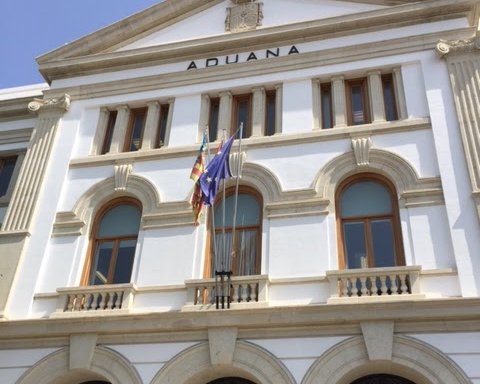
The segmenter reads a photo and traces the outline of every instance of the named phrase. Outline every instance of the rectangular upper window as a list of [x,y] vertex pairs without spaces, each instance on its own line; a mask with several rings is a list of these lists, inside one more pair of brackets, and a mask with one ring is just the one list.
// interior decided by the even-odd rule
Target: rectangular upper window
[[234,134],[240,127],[243,123],[243,131],[242,138],[246,138],[251,136],[252,107],[252,97],[250,93],[245,95],[239,95],[233,97],[233,114],[231,132],[230,134]]
[[209,124],[208,122],[209,134],[208,132],[209,137],[209,141],[212,142],[216,140],[218,135],[219,112],[220,104],[220,99],[218,98],[211,98],[210,101]]
[[383,96],[385,108],[386,120],[389,121],[393,121],[398,119],[398,115],[396,106],[396,102],[394,85],[393,78],[392,74],[386,74],[382,76],[382,80]]
[[369,109],[368,104],[368,91],[367,82],[365,78],[361,79],[351,80],[346,81],[346,89],[347,111],[347,117],[348,125],[358,125],[370,123]]
[[138,108],[136,109],[132,109],[130,115],[130,119],[125,142],[124,151],[137,151],[141,148],[143,135],[145,124],[147,108]]
[[320,85],[321,110],[322,121],[321,121],[323,129],[333,128],[333,115],[332,92],[331,83],[324,83]]
[[272,91],[267,91],[266,94],[265,120],[265,129],[264,136],[270,136],[276,134],[276,91],[274,90]]
[[158,125],[158,129],[155,144],[155,148],[160,148],[164,146],[165,144],[166,136],[168,121],[168,117],[170,108],[170,104],[161,104],[160,109],[160,116]]
[[110,111],[108,116],[108,120],[104,138],[103,141],[101,152],[101,154],[105,154],[109,152],[112,140],[114,128],[117,116],[117,111]]

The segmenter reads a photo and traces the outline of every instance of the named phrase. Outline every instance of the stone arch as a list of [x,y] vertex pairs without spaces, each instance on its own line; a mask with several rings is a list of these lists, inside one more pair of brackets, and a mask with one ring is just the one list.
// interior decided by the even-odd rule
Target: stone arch
[[[252,187],[262,195],[264,205],[279,200],[281,196],[282,190],[280,183],[278,179],[273,172],[263,166],[258,164],[245,162],[243,165],[241,175],[240,184]],[[226,181],[226,187],[234,186],[237,180],[233,178]]]
[[[431,178],[420,178],[413,165],[403,158],[391,152],[377,149],[370,149],[368,158],[368,162],[358,165],[353,151],[342,154],[329,161],[318,173],[313,183],[313,187],[316,191],[317,195],[332,202],[334,201],[336,188],[344,179],[355,174],[367,172],[380,174],[392,182],[395,186],[398,195],[400,199],[400,206],[407,204],[415,199],[417,203],[428,202],[433,202],[438,203],[442,198],[443,194],[440,179],[435,177]],[[333,209],[332,205],[329,206]]]
[[348,384],[357,379],[370,374],[386,373],[402,377],[412,381],[417,384],[466,384],[471,383],[462,370],[450,359],[441,352],[429,345],[413,338],[402,336],[394,336],[391,360],[377,360],[373,361],[369,359],[366,347],[362,337],[355,337],[344,341],[334,346],[317,359],[305,375],[302,384]]
[[120,354],[108,348],[102,347],[96,347],[91,362],[89,369],[70,369],[69,365],[69,349],[65,348],[51,354],[41,360],[21,376],[16,384],[71,384],[77,382],[79,383],[91,381],[106,381],[112,384],[142,384],[141,378],[133,366]]
[[88,222],[97,209],[108,201],[117,197],[126,196],[134,197],[141,202],[143,214],[147,214],[153,212],[160,202],[160,197],[157,190],[149,180],[137,175],[130,175],[125,188],[121,189],[115,188],[115,178],[113,177],[104,180],[94,185],[89,189],[79,198],[74,207],[73,211],[78,218],[84,222]]
[[261,348],[250,343],[240,341],[235,342],[235,352],[233,355],[233,362],[229,365],[212,365],[210,358],[210,349],[208,343],[204,343],[198,344],[180,353],[162,368],[152,380],[150,384],[204,384],[223,377],[236,377],[246,379],[258,384],[293,384],[295,381],[284,365],[276,358],[268,352]]

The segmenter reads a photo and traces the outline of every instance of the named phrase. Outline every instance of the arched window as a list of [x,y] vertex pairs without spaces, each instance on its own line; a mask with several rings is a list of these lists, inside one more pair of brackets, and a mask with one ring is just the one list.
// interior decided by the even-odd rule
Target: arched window
[[90,285],[115,284],[128,283],[130,282],[141,216],[141,206],[136,200],[129,198],[122,198],[112,202],[102,209],[98,213],[92,229],[91,244],[91,253],[86,270],[88,271],[85,276],[84,283]]
[[394,186],[382,177],[371,174],[353,176],[344,181],[337,190],[336,200],[337,206],[337,219],[339,234],[339,244],[340,264],[341,268],[366,268],[395,266],[405,264],[404,260],[396,195]]
[[[260,194],[251,188],[240,187],[237,199],[235,195],[235,188],[231,188],[226,191],[224,202],[220,193],[219,198],[214,207],[214,214],[209,217],[210,234],[209,239],[209,254],[206,267],[206,276],[212,277],[215,271],[232,271],[233,275],[239,276],[260,274],[261,264],[261,234],[262,212],[263,203]],[[235,202],[237,206],[235,232],[233,227],[235,211]]]
[[398,376],[386,374],[374,374],[376,375],[371,375],[360,378],[350,384],[416,384],[411,381]]

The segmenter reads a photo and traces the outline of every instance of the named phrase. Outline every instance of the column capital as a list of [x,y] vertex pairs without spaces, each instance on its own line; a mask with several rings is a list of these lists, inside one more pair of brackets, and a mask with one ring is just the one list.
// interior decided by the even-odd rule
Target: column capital
[[47,112],[45,111],[54,112],[59,112],[63,113],[69,110],[71,98],[67,93],[62,96],[57,98],[46,98],[40,99],[34,98],[28,105],[28,110],[32,112]]
[[436,46],[436,52],[442,59],[448,55],[471,53],[478,51],[480,51],[480,36],[476,36],[469,39],[463,40],[446,40],[440,39]]

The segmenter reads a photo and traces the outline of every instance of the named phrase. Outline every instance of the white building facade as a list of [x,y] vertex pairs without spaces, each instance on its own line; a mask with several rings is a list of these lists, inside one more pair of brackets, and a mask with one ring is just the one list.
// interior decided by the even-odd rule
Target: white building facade
[[[39,69],[49,85],[0,90],[0,382],[7,384],[131,384],[257,384],[480,383],[480,75],[479,0],[194,0],[168,0],[38,58]],[[205,209],[196,226],[190,203],[196,187],[189,177],[207,126],[212,157],[223,138],[231,136],[242,122],[243,140],[235,140],[229,157],[234,178],[227,180],[216,197],[214,210]],[[224,284],[229,308],[215,307],[219,290],[214,271],[232,271],[232,278]]]

